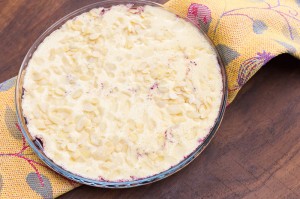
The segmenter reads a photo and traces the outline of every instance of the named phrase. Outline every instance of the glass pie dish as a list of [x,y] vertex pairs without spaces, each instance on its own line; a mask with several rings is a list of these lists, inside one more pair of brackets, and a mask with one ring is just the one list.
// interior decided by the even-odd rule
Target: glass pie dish
[[[15,97],[16,107],[18,119],[22,133],[33,150],[43,162],[53,170],[69,179],[73,180],[80,183],[92,186],[108,188],[125,188],[138,186],[154,182],[167,177],[178,171],[189,164],[194,159],[200,154],[209,143],[216,132],[220,124],[224,114],[227,98],[227,86],[225,69],[216,50],[215,51],[219,64],[220,70],[222,77],[222,95],[221,104],[219,108],[218,116],[209,132],[202,143],[192,152],[182,160],[182,161],[168,169],[159,173],[148,177],[126,181],[116,181],[96,180],[80,176],[65,169],[58,165],[53,161],[44,153],[42,140],[32,137],[27,127],[27,122],[24,116],[21,104],[22,104],[24,77],[28,64],[33,54],[37,48],[44,40],[48,36],[54,31],[60,28],[64,23],[73,18],[94,8],[104,7],[105,8],[109,8],[115,5],[126,4],[130,4],[133,8],[146,5],[160,7],[166,9],[161,5],[153,2],[145,1],[128,1],[112,0],[110,1],[104,1],[86,6],[67,15],[55,23],[42,34],[35,42],[26,55],[21,66],[18,76],[17,81]],[[213,49],[215,49],[206,35],[198,28],[199,32],[204,35],[206,39]],[[169,11],[174,13],[171,9]]]

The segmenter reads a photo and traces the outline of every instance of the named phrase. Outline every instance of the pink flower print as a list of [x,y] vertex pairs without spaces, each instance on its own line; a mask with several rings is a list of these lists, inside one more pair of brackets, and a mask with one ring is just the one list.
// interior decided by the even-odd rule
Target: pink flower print
[[200,27],[206,32],[208,31],[209,25],[211,21],[211,13],[210,9],[206,6],[202,4],[192,3],[188,9],[188,11],[187,18],[193,22],[196,26]]
[[274,57],[271,53],[268,53],[264,51],[261,53],[256,53],[258,54],[254,57],[248,59],[243,62],[240,67],[238,77],[238,86],[240,87],[244,85],[256,72],[258,70],[265,64]]

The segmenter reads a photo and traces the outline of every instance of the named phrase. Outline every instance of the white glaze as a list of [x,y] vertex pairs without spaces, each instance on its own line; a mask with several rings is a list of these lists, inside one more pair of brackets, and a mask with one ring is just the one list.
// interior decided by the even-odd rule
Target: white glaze
[[114,6],[103,15],[100,8],[83,14],[68,22],[48,36],[39,46],[29,63],[24,80],[24,93],[22,107],[28,122],[28,129],[33,136],[42,138],[46,155],[59,165],[72,172],[88,178],[114,181],[148,177],[166,170],[181,161],[195,149],[209,132],[218,115],[222,96],[222,78],[215,53],[203,36],[193,25],[160,8],[145,6],[143,12],[139,13],[125,6]]

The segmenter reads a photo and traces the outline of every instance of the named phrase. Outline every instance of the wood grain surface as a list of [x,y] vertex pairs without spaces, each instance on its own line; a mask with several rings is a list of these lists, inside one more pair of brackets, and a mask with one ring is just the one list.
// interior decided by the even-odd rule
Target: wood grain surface
[[[218,132],[211,143],[201,155],[186,168],[166,179],[150,185],[129,189],[112,190],[83,186],[63,195],[59,199],[70,199],[83,198],[88,199],[125,198],[181,198],[185,199],[194,198],[279,198],[300,199],[300,61],[288,55],[282,55],[272,60],[257,73],[243,88],[235,100],[227,109],[224,119]],[[97,1],[93,0],[82,1],[78,0],[0,0],[0,82],[16,75],[27,51],[40,34],[54,22],[66,14],[83,6]]]

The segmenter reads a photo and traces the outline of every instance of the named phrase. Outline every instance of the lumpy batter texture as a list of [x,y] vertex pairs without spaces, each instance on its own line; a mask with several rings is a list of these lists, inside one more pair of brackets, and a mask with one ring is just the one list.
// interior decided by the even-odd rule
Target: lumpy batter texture
[[28,65],[24,79],[24,93],[22,103],[23,113],[27,120],[29,131],[33,137],[40,138],[43,142],[45,154],[57,164],[69,171],[88,178],[111,181],[123,181],[147,177],[162,172],[177,164],[197,148],[208,134],[218,115],[222,97],[222,78],[216,55],[204,37],[192,24],[161,8],[147,6],[134,9],[121,4],[108,9],[94,9],[66,22],[62,27],[49,35],[38,47]]

